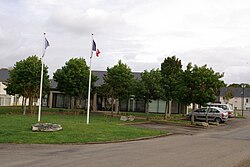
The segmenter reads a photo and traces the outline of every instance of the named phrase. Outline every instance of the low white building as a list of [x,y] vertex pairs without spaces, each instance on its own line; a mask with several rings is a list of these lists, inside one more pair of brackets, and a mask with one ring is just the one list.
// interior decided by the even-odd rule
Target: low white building
[[6,86],[5,84],[4,86],[4,84],[9,77],[9,70],[4,68],[3,68],[1,69],[0,70],[0,106],[11,106],[22,105],[22,97],[17,96],[19,95],[11,96],[13,95],[8,95],[5,90]]
[[[219,101],[222,103],[227,103],[232,105],[235,110],[250,110],[250,88],[244,88],[224,87],[226,88],[221,88],[220,91]],[[227,93],[231,93],[233,97],[227,100],[225,97]]]

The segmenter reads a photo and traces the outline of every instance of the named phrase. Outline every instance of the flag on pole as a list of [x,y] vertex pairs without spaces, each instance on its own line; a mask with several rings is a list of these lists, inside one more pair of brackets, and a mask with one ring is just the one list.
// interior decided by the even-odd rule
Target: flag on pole
[[45,49],[49,46],[50,46],[49,42],[45,36]]
[[100,53],[101,53],[99,49],[97,49],[96,51],[96,55],[98,58]]
[[38,118],[38,122],[40,122],[41,118],[41,113],[42,99],[42,95],[43,79],[43,68],[44,64],[43,62],[43,58],[45,54],[46,49],[49,45],[50,46],[49,42],[46,37],[45,38],[46,33],[44,33],[44,38],[45,44],[44,48],[45,47],[43,51],[43,54],[41,58],[41,64],[42,62],[41,71],[41,75],[40,88],[39,103]]
[[96,44],[94,40],[93,39],[92,50],[92,51],[96,51]]
[[101,53],[99,49],[97,49],[95,41],[93,39],[92,47],[92,51],[95,51],[96,52],[96,56],[99,57],[100,52]]

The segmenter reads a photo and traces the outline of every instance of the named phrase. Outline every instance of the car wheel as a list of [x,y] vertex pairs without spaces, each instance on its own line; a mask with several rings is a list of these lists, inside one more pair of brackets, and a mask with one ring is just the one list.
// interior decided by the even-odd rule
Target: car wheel
[[223,121],[219,118],[217,118],[215,120],[217,123],[221,123]]

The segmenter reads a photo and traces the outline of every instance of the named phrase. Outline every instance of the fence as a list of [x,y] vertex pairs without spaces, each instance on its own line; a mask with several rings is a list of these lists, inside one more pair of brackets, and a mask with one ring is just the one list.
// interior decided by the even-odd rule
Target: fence
[[11,104],[11,96],[9,95],[0,95],[0,106],[10,106]]

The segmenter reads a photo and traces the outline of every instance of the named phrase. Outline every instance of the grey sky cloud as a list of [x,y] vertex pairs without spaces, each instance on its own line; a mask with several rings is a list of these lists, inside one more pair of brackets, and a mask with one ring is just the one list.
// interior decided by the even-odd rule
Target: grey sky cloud
[[93,70],[104,70],[108,67],[114,66],[120,59],[131,67],[133,71],[142,71],[146,69],[159,68],[165,57],[175,55],[182,60],[184,66],[190,62],[198,65],[202,65],[206,64],[211,67],[216,71],[225,73],[224,79],[227,83],[238,82],[250,82],[248,75],[250,72],[250,68],[249,64],[250,60],[250,22],[249,18],[250,12],[250,3],[246,0],[206,0],[202,1],[196,0],[157,0],[153,1],[149,0],[70,0],[42,0],[4,0],[0,2],[0,18],[1,22],[0,27],[0,68],[13,66],[16,62],[35,54],[41,57],[43,46],[43,33],[46,32],[51,45],[47,50],[45,58],[45,62],[49,68],[50,78],[57,68],[61,68],[70,58],[77,57],[84,57],[89,64],[89,60],[91,45],[91,33],[95,33],[94,37],[98,47],[101,51],[101,56],[93,59]]

